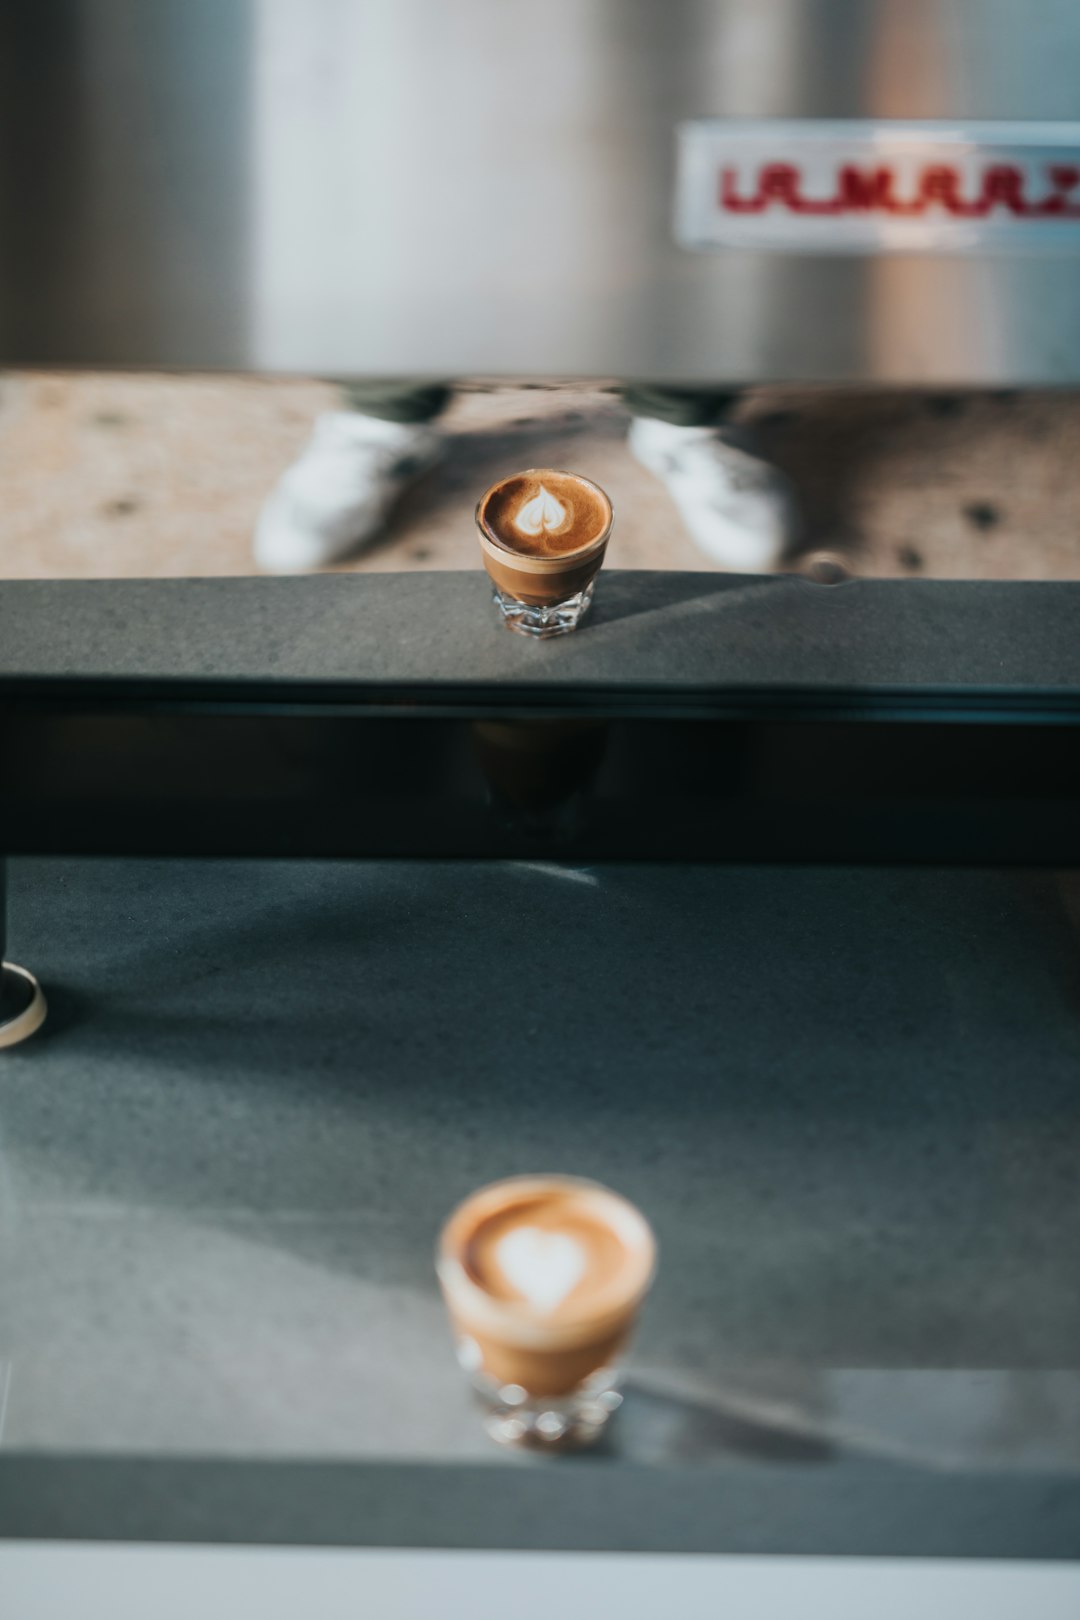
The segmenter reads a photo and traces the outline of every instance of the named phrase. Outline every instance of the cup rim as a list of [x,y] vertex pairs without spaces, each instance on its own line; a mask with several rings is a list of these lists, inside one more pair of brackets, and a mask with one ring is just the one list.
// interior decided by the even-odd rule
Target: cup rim
[[[482,540],[502,554],[520,564],[542,564],[544,569],[534,568],[525,571],[555,571],[569,563],[575,563],[585,559],[609,540],[614,521],[615,511],[613,502],[605,489],[587,476],[569,469],[548,466],[524,468],[498,479],[488,486],[478,500],[474,512],[475,521]],[[607,505],[608,519],[600,534],[578,549],[548,557],[515,550],[500,539],[486,527],[481,515],[484,506],[491,494],[511,479],[538,475],[546,472],[581,482],[599,494]]]
[[[482,1330],[501,1335],[507,1342],[539,1349],[554,1349],[596,1337],[606,1326],[631,1317],[652,1285],[659,1257],[656,1236],[644,1214],[627,1198],[594,1179],[555,1173],[535,1173],[502,1178],[477,1188],[455,1206],[441,1228],[436,1248],[436,1270],[448,1307],[460,1317],[466,1330],[471,1323]],[[471,1278],[461,1258],[461,1248],[454,1242],[454,1229],[474,1204],[490,1201],[494,1206],[511,1189],[524,1197],[532,1190],[546,1190],[554,1187],[596,1194],[617,1212],[616,1228],[630,1229],[633,1241],[626,1244],[631,1266],[621,1271],[596,1293],[584,1311],[557,1323],[524,1302],[498,1300]]]

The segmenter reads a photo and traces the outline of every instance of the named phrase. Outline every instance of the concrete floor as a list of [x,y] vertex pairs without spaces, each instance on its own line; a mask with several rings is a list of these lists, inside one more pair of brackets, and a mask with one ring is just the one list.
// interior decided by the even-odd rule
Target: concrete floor
[[[314,415],[337,404],[337,389],[321,381],[198,376],[25,374],[4,378],[0,395],[0,578],[231,575],[251,573],[250,535],[261,499],[306,439]],[[1005,578],[1079,578],[1080,546],[1076,513],[1080,484],[1080,395],[1045,392],[942,396],[773,388],[748,393],[740,414],[757,423],[764,446],[795,478],[806,516],[801,562],[820,550],[838,551],[861,574]],[[593,476],[611,492],[618,516],[608,562],[617,567],[708,568],[686,533],[664,488],[632,459],[623,444],[627,418],[612,387],[604,385],[469,382],[463,384],[444,420],[452,444],[446,462],[403,502],[386,537],[346,566],[356,571],[479,566],[472,516],[476,498],[493,479],[520,466],[553,462]]]

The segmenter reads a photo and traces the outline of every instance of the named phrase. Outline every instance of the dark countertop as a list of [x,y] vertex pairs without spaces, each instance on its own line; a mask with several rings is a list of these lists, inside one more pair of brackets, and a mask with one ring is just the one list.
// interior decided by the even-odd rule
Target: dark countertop
[[[0,1346],[6,1406],[0,1438],[0,1534],[363,1541],[389,1545],[538,1545],[1080,1556],[1080,1180],[1080,959],[1077,881],[1050,873],[605,866],[18,860],[11,865],[10,955],[40,973],[53,1007],[46,1033],[0,1058]],[[431,1248],[440,1217],[471,1187],[498,1174],[548,1167],[597,1175],[639,1201],[658,1227],[663,1261],[608,1454],[585,1462],[537,1463],[497,1451],[483,1438],[454,1364],[433,1280]]]
[[[1052,873],[549,865],[539,860],[408,864],[14,860],[9,952],[43,977],[53,1012],[45,1034],[0,1058],[0,1534],[473,1545],[1042,1557],[1080,1556],[1080,1183],[1077,882]],[[0,584],[0,680],[73,677],[319,683],[692,688],[1032,688],[1080,694],[1079,586],[860,581],[838,587],[713,575],[605,574],[589,627],[558,643],[528,644],[497,626],[479,573],[382,578]],[[434,1231],[457,1198],[491,1176],[545,1167],[597,1175],[638,1200],[659,1229],[663,1267],[633,1356],[628,1400],[603,1456],[557,1464],[500,1453],[484,1439],[453,1360],[430,1267]]]
[[540,644],[506,633],[495,620],[484,575],[479,572],[269,579],[0,582],[0,677],[93,676],[351,682],[654,684],[670,687],[878,686],[923,689],[957,685],[1008,689],[1028,684],[1080,692],[1080,584],[861,580],[828,587],[799,577],[743,578],[713,573],[605,572],[598,583],[595,611],[577,634]]

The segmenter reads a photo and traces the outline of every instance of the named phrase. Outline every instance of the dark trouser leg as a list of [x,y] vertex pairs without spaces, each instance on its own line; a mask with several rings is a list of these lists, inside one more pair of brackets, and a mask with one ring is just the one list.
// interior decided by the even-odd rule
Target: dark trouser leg
[[[444,381],[373,378],[340,382],[347,408],[385,420],[409,424],[428,423],[444,410],[452,394],[452,386]],[[675,387],[661,384],[636,383],[625,385],[621,391],[624,402],[633,415],[650,417],[676,425],[708,427],[722,425],[740,396],[738,390]]]
[[649,383],[626,384],[621,391],[624,402],[633,415],[661,420],[672,425],[687,427],[718,427],[725,423],[732,407],[740,397],[740,391],[697,388],[685,388]]
[[452,386],[444,381],[375,378],[339,382],[347,408],[368,416],[403,424],[422,424],[433,420],[447,405],[452,393]]

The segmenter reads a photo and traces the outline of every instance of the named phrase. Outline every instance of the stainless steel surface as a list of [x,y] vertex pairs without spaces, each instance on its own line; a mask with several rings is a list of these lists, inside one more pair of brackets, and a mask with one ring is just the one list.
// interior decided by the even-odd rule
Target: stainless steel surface
[[23,0],[0,20],[3,160],[0,170],[0,355],[9,362],[236,367],[341,373],[614,375],[731,381],[766,378],[942,382],[1065,381],[1080,379],[1080,277],[1070,255],[847,260],[688,253],[672,234],[675,128],[697,118],[1074,119],[1080,116],[1080,9],[1070,0],[625,0],[279,0]]

